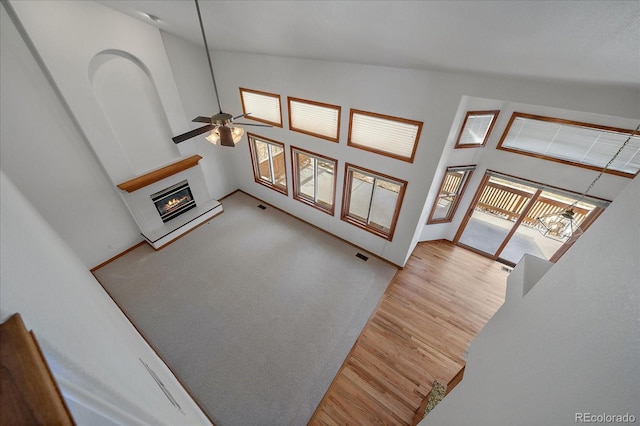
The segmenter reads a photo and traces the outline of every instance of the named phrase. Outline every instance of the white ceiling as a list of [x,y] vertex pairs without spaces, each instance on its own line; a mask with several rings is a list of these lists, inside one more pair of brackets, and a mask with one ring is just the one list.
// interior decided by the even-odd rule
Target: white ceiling
[[[448,70],[584,82],[629,85],[637,88],[640,84],[640,0],[618,1],[380,1],[225,1],[199,0],[209,47],[220,50],[419,69]],[[203,46],[194,0],[99,0],[99,2],[144,21],[151,22],[141,12],[152,14],[162,19],[156,25],[163,30]]]

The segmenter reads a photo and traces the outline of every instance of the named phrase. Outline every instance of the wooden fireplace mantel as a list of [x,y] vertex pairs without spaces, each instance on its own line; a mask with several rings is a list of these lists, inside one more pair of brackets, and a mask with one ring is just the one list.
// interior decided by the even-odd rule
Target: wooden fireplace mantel
[[118,188],[128,192],[132,192],[161,180],[175,174],[188,169],[197,165],[199,160],[203,158],[199,155],[194,155],[177,162],[153,171],[117,185]]

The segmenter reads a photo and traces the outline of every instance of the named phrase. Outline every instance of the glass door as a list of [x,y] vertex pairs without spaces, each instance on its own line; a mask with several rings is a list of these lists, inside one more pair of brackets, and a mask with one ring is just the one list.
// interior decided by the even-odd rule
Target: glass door
[[[524,181],[489,174],[484,177],[470,210],[453,242],[512,266],[518,263],[524,254],[530,254],[548,260],[555,261],[575,242],[567,239],[554,239],[539,232],[537,228],[537,218],[543,215],[562,212],[577,201],[576,197],[569,196],[561,190],[553,190],[534,183],[528,184]],[[595,203],[581,201],[573,207],[576,222],[585,230],[604,209]]]
[[535,188],[512,182],[493,176],[485,176],[474,206],[461,234],[456,242],[463,245],[486,254],[495,259],[506,243],[507,238],[514,232],[514,224],[519,223],[522,214],[528,207],[532,198],[537,193]]
[[[555,254],[559,252],[565,244],[569,243],[568,239],[559,239],[546,236],[539,232],[537,228],[537,218],[543,215],[557,213],[565,210],[577,200],[548,191],[542,191],[534,201],[529,211],[515,230],[513,235],[499,254],[499,258],[510,264],[517,264],[523,255],[528,253],[547,260],[552,260]],[[585,202],[580,202],[573,208],[576,221],[584,228],[590,223],[592,218],[602,210],[595,205]]]

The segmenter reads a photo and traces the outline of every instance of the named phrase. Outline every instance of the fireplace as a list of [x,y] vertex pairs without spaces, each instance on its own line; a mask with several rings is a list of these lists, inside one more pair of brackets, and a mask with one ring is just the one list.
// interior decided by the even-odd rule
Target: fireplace
[[187,179],[168,188],[153,194],[150,196],[155,205],[160,216],[163,222],[167,222],[185,212],[197,206],[191,191]]

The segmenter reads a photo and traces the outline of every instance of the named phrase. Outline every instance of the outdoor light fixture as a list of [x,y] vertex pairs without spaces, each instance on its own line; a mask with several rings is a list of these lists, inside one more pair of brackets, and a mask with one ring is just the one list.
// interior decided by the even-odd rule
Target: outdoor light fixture
[[537,218],[536,221],[537,229],[545,236],[560,241],[565,241],[571,237],[577,237],[583,233],[583,231],[575,219],[575,213],[573,209],[576,203],[574,203],[565,210],[561,212],[544,215]]
[[640,129],[639,124],[601,171],[581,196],[564,211],[552,213],[540,216],[536,220],[536,226],[541,234],[552,239],[564,242],[571,238],[577,238],[584,232],[575,218],[575,214],[574,209],[578,203],[584,199],[587,194],[608,168],[622,151],[632,138]]

